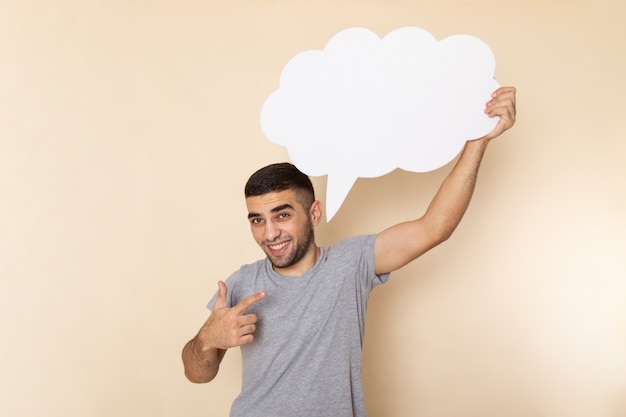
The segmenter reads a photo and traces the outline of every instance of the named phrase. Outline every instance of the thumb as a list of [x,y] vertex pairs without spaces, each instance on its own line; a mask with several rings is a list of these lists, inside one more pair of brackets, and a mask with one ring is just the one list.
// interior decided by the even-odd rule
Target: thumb
[[214,309],[222,308],[226,308],[227,306],[226,302],[227,288],[224,282],[222,281],[218,281],[218,283],[219,291],[218,296],[214,305]]

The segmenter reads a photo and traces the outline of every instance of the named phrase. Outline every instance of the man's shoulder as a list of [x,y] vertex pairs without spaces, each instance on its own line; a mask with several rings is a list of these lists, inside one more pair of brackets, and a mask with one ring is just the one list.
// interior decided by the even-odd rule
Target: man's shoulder
[[224,281],[228,289],[228,296],[231,303],[228,305],[234,305],[236,304],[246,297],[264,288],[262,283],[266,280],[266,258],[242,265],[236,270]]
[[343,239],[328,248],[327,253],[328,256],[333,258],[358,257],[363,254],[373,254],[374,246],[376,235],[374,234],[370,234],[368,235],[357,235]]
[[345,238],[341,240],[335,244],[329,247],[331,249],[336,249],[357,248],[366,247],[374,244],[376,236],[375,234],[368,234],[366,235],[358,235]]
[[247,276],[251,274],[257,274],[265,270],[266,266],[267,258],[262,258],[250,263],[242,264],[237,270],[232,273],[231,278],[241,277],[243,276]]

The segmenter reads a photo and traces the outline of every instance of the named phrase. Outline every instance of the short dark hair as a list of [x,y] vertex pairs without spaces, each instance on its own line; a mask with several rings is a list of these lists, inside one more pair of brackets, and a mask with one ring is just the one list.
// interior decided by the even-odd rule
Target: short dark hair
[[291,163],[284,162],[269,165],[262,168],[251,175],[246,184],[244,189],[245,197],[258,196],[273,192],[278,192],[288,190],[295,190],[298,201],[307,211],[315,200],[314,188],[309,177],[303,173]]

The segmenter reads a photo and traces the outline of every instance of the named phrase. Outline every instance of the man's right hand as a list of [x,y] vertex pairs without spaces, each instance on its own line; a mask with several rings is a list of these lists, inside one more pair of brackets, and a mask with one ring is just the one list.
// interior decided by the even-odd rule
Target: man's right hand
[[226,303],[227,288],[224,282],[218,281],[219,292],[212,313],[207,320],[201,329],[197,338],[203,351],[211,349],[226,349],[239,346],[250,343],[254,340],[254,334],[258,317],[254,314],[244,314],[248,308],[266,296],[266,292],[262,291],[248,297],[233,307],[228,307]]

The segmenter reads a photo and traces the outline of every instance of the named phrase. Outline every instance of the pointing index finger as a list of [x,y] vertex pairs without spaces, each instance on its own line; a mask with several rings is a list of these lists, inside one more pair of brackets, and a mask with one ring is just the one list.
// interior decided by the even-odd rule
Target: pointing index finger
[[235,306],[233,307],[239,314],[243,314],[247,309],[255,303],[262,299],[266,296],[266,291],[261,291],[248,297],[243,300]]

